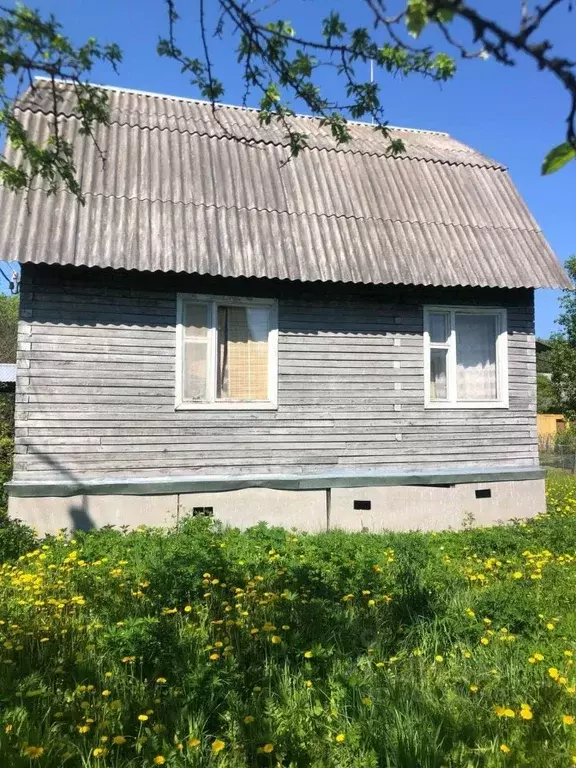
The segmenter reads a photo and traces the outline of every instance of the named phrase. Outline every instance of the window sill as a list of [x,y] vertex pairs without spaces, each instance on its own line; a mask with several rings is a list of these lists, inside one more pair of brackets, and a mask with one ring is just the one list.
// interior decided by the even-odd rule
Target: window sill
[[490,401],[472,401],[468,402],[429,402],[425,403],[425,409],[436,410],[482,410],[505,409],[509,409],[509,403],[500,401],[496,402]]
[[265,402],[247,401],[245,402],[225,402],[203,403],[180,403],[175,406],[175,411],[213,411],[217,410],[232,411],[255,410],[278,410],[278,403],[270,402]]

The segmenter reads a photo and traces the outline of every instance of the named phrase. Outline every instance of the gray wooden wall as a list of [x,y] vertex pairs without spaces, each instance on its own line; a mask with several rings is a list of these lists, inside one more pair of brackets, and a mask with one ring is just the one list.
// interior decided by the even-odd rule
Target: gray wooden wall
[[[309,471],[344,468],[389,468],[481,466],[532,466],[537,464],[535,359],[533,293],[529,290],[344,287],[243,279],[237,280],[60,267],[23,265],[17,394],[15,480],[193,474],[224,474]],[[176,291],[277,296],[279,300],[279,406],[277,411],[174,411]],[[424,410],[422,304],[427,302],[508,306],[509,327],[510,408],[506,410]]]

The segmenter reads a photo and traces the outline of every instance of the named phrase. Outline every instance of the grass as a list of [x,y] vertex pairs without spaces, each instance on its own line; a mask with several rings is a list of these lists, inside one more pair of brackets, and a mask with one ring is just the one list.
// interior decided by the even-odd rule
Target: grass
[[309,536],[261,526],[246,532],[215,527],[204,521],[186,521],[178,532],[141,529],[128,533],[110,530],[33,543],[27,530],[14,528],[0,540],[5,562],[0,568],[0,766],[147,768],[155,765],[242,768],[248,766],[434,768],[521,766],[548,768],[576,765],[576,481],[570,477],[554,477],[549,483],[549,513],[535,520],[500,528],[438,534],[328,534]]

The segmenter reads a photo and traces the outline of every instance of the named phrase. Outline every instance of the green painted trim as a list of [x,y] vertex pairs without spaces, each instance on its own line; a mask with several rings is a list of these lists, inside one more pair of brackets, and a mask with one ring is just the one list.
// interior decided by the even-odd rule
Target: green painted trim
[[255,487],[285,490],[304,490],[385,486],[418,485],[422,486],[469,483],[488,483],[542,479],[545,475],[545,470],[535,467],[498,469],[477,467],[449,470],[423,470],[387,472],[377,471],[343,471],[336,473],[268,475],[234,477],[230,476],[199,476],[152,478],[112,478],[93,480],[61,480],[40,482],[26,481],[12,481],[6,485],[11,497],[65,497],[77,495],[153,495],[228,491]]

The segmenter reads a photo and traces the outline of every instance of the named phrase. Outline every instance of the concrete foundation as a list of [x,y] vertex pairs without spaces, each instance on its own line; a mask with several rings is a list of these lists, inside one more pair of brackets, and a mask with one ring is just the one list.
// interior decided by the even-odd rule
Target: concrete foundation
[[529,518],[545,510],[544,480],[539,478],[509,481],[437,485],[396,485],[305,490],[283,490],[268,488],[249,488],[191,493],[157,494],[90,494],[71,496],[9,497],[9,513],[36,528],[40,534],[53,533],[60,529],[83,530],[106,525],[136,527],[143,524],[151,526],[173,526],[185,515],[201,515],[212,516],[228,525],[244,528],[264,521],[272,525],[312,532],[334,529],[357,531],[458,529],[465,525],[485,526],[520,518]]

